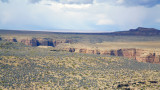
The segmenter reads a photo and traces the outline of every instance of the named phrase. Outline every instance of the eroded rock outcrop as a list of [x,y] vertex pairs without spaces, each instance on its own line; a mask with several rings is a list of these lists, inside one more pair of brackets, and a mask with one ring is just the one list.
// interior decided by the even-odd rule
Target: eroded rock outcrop
[[[15,38],[5,38],[4,40],[11,42],[17,42],[17,39]],[[0,39],[1,41],[2,39],[3,38]]]
[[54,46],[53,41],[52,39],[46,38],[40,39],[42,38],[38,39],[37,40],[37,46]]
[[154,52],[154,53],[151,52],[147,50],[140,49],[130,48],[125,49],[109,50],[105,50],[103,51],[99,50],[85,49],[86,48],[81,49],[75,48],[64,48],[66,49],[62,49],[70,52],[84,53],[93,54],[109,55],[116,56],[120,56],[125,57],[131,59],[137,60],[139,62],[144,62],[155,63],[159,63],[160,65],[160,56],[159,54]]
[[72,40],[67,39],[65,40],[55,40],[48,38],[27,38],[23,39],[9,38],[5,38],[0,40],[5,40],[11,42],[18,42],[22,43],[26,45],[33,46],[53,46],[54,47],[61,43],[72,43]]
[[56,46],[61,43],[71,43],[73,41],[61,40],[53,40],[53,46]]
[[33,38],[34,39],[23,39],[18,41],[26,45],[33,46],[37,46],[38,44],[38,43],[37,39]]

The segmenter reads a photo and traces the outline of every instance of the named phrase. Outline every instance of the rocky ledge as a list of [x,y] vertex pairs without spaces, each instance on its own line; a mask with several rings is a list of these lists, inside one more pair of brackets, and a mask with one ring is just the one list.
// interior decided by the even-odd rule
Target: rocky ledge
[[3,40],[11,42],[18,42],[22,43],[26,45],[33,46],[53,46],[54,47],[61,43],[72,43],[72,40],[67,39],[55,40],[54,40],[50,38],[29,38],[23,39],[9,38],[4,38],[0,39],[1,40]]
[[63,48],[63,50],[71,52],[83,53],[92,54],[99,54],[104,55],[119,56],[125,57],[127,58],[137,60],[139,62],[143,62],[156,63],[160,64],[160,54],[157,52],[152,52],[148,50],[139,49],[131,48],[122,49],[112,50],[103,50],[105,51],[98,50],[84,49],[86,48],[81,49],[75,48]]
[[[139,62],[143,62],[156,63],[160,64],[160,53],[151,51],[149,50],[140,49],[132,48],[115,49],[109,50],[102,50],[94,49],[78,48],[63,48],[61,49],[69,52],[85,53],[90,54],[99,54],[103,55],[120,56],[125,57],[131,59],[137,60]],[[62,43],[72,43],[72,40],[67,39],[59,40],[55,40],[48,38],[28,38],[24,39],[8,38],[0,38],[0,40],[4,40],[12,42],[20,42],[26,45],[33,46],[52,46],[54,47]]]

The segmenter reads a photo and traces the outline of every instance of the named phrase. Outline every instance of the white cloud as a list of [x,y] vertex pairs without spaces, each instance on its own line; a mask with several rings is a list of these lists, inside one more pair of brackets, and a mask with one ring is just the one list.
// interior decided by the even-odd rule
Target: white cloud
[[96,0],[93,2],[102,3],[107,3],[118,6],[121,5],[129,7],[142,6],[150,8],[156,6],[156,5],[160,5],[160,0]]
[[[93,2],[93,0],[46,0],[45,1],[49,1],[56,2],[64,4],[92,4]],[[28,1],[30,2],[34,4],[34,3],[38,3],[42,1],[44,1],[44,0],[30,0]]]
[[97,23],[97,25],[113,25],[115,23],[111,20],[103,19],[101,21],[100,19]]
[[93,2],[93,0],[55,0],[61,3],[68,4],[92,4]]
[[105,14],[97,14],[96,17],[95,21],[96,20],[97,20],[96,25],[113,25],[114,24],[113,20],[107,18],[109,17]]
[[117,0],[116,3],[120,4],[124,3],[124,0]]
[[[158,18],[160,18],[160,12],[157,11],[160,9],[160,6],[158,5],[154,7],[148,8],[143,6],[127,7],[120,5],[121,6],[116,6],[111,4],[105,3],[99,3],[95,2],[92,4],[65,4],[57,2],[55,2],[47,0],[41,0],[41,2],[35,4],[31,4],[26,0],[16,0],[12,1],[10,0],[9,4],[0,2],[0,27],[2,28],[17,29],[70,29],[71,31],[75,30],[76,31],[80,30],[84,31],[101,30],[99,29],[106,30],[108,29],[111,30],[111,27],[114,27],[114,30],[126,30],[131,28],[135,28],[141,26],[146,26],[151,23],[153,28],[157,28],[155,27],[154,26],[155,22],[154,20]],[[121,2],[123,1],[119,0],[119,4]]]
[[157,21],[156,22],[160,23],[160,18],[155,20]]

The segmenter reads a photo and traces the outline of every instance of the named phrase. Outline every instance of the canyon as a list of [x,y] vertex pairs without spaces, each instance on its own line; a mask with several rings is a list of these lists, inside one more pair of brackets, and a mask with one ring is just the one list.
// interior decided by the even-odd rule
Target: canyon
[[[119,49],[103,50],[94,49],[80,48],[61,48],[61,50],[64,50],[70,52],[82,53],[91,54],[109,55],[112,56],[120,56],[135,60],[137,60],[139,62],[143,62],[156,63],[160,64],[160,54],[156,52],[152,52],[149,50],[140,49],[132,48],[125,48]],[[59,40],[55,40],[48,38],[28,38],[24,39],[8,38],[1,38],[1,40],[5,40],[11,42],[18,42],[22,43],[26,45],[33,46],[51,46],[55,47],[60,44],[63,43],[72,43],[72,40],[66,39]]]
[[[62,46],[61,50],[67,51],[70,52],[81,53],[92,54],[107,55],[114,56],[118,56],[125,57],[130,59],[137,60],[139,62],[141,62],[156,63],[160,64],[160,54],[158,52],[154,52],[150,50],[143,49],[131,48],[112,49],[101,50],[97,49],[80,48],[69,47],[67,48]],[[28,38],[24,39],[8,38],[0,38],[0,40],[3,40],[11,42],[19,42],[29,46],[50,46],[55,47],[60,44],[64,43],[68,43],[70,44],[74,41],[70,39],[62,39],[56,40],[49,38]]]
[[23,39],[9,38],[1,38],[0,40],[3,40],[11,42],[19,42],[29,46],[53,46],[54,47],[61,43],[72,43],[72,40],[66,39],[60,39],[56,40],[49,38],[27,38]]
[[63,48],[63,50],[70,52],[82,53],[93,54],[107,55],[114,56],[118,56],[125,57],[131,59],[139,61],[137,62],[142,62],[155,63],[160,64],[160,54],[157,52],[155,52],[148,50],[141,49],[131,48],[115,49],[109,50],[97,50],[89,49],[81,48],[83,49],[75,48]]
[[[0,35],[1,33],[0,40],[2,40],[12,42],[17,42],[22,43],[26,45],[35,47],[38,46],[51,46],[61,50],[65,50],[65,51],[78,53],[95,54],[117,56],[125,57],[131,59],[136,60],[139,62],[143,62],[156,63],[160,64],[160,36],[160,30],[152,28],[149,28],[139,27],[135,29],[131,29],[128,31],[123,31],[107,33],[77,33],[57,32],[46,32],[38,31],[40,32],[32,31],[26,31],[4,30],[0,30]],[[87,44],[84,47],[80,44]],[[131,42],[135,42],[136,43],[131,43]],[[35,38],[32,37],[34,36]],[[153,42],[150,41],[155,41]],[[114,43],[111,42],[116,42]]]

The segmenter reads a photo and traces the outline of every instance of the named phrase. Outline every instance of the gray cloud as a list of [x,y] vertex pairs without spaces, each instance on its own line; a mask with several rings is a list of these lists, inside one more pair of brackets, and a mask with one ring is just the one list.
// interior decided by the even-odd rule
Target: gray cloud
[[[139,6],[152,7],[157,5],[160,4],[160,0],[47,0],[49,1],[58,2],[64,4],[92,4],[93,2],[100,3],[107,3],[115,5],[123,5],[128,7],[133,6]],[[43,0],[27,0],[30,2],[34,4],[35,3],[37,3]],[[8,0],[0,0],[2,2],[7,3],[10,1]],[[121,3],[116,3],[119,1],[121,1]]]
[[10,1],[8,0],[0,0],[1,2],[8,3]]
[[160,0],[94,0],[98,3],[107,3],[115,5],[121,5],[129,7],[138,6],[152,7],[157,5],[160,4]]
[[66,4],[92,4],[93,2],[93,0],[59,0],[58,2]]
[[[92,4],[93,2],[93,0],[49,0],[47,1],[52,1],[61,3],[66,4]],[[31,3],[37,3],[41,1],[42,0],[30,0]]]
[[156,5],[160,4],[160,0],[124,0],[124,3],[123,4],[127,6],[141,6],[152,7]]
[[[159,28],[160,26],[160,21],[159,23],[160,16],[160,12],[157,11],[160,9],[160,5],[154,4],[149,5],[147,4],[138,4],[141,2],[136,2],[130,1],[130,2],[126,0],[117,2],[117,0],[105,0],[109,2],[95,2],[91,5],[61,5],[61,4],[45,2],[39,3],[40,0],[9,0],[9,2],[7,6],[6,7],[6,3],[2,3],[2,0],[0,0],[0,28],[28,30],[26,29],[35,30],[40,30],[53,29],[57,30],[62,29],[71,29],[76,31],[81,30],[88,31],[93,30],[97,31],[106,30],[126,30],[130,28],[134,28],[139,26]],[[77,7],[84,7],[79,9],[73,8],[68,8],[68,6]],[[137,7],[137,5],[141,5],[150,7],[151,8],[143,7]],[[37,3],[36,5],[31,5],[27,3],[30,2],[32,1],[32,3]],[[51,1],[56,2],[63,3],[61,2],[63,1],[58,1],[53,0]],[[51,4],[53,6],[47,6],[42,4],[46,4],[49,5]],[[134,6],[129,8],[124,6],[127,6],[125,5],[132,6]],[[77,1],[76,3],[82,3],[82,1],[80,2]],[[68,3],[69,1],[67,2],[63,2],[64,3]],[[157,6],[152,7],[154,6],[152,5],[157,5]],[[95,3],[99,3],[100,4],[95,4]],[[90,7],[85,7],[85,6],[89,6]],[[120,5],[118,6],[115,5]]]
[[[93,0],[49,0],[52,1],[57,2],[65,4],[92,4],[93,2]],[[30,0],[31,3],[37,3],[41,1],[42,0]]]
[[42,0],[30,0],[31,3],[37,3],[41,1]]

